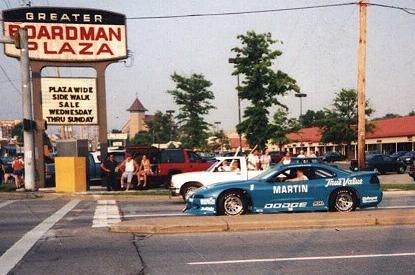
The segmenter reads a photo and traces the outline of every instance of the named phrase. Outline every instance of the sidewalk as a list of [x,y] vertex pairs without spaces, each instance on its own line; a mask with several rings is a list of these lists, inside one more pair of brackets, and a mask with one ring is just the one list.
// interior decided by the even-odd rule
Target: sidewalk
[[262,214],[256,214],[233,217],[225,216],[188,216],[174,217],[154,218],[125,221],[111,225],[111,231],[121,233],[159,234],[194,233],[217,232],[272,230],[325,228],[333,228],[354,227],[386,225],[410,225],[415,224],[415,209],[409,210],[381,210],[359,211],[348,213],[333,213],[329,212]]

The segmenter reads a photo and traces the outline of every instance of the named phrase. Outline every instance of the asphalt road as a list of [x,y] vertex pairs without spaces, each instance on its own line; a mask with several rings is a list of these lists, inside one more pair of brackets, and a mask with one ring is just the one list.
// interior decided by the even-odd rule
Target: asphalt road
[[[139,219],[156,216],[181,215],[181,210],[184,206],[180,199],[156,199],[144,198],[140,201],[113,201],[109,200],[91,201],[67,201],[59,199],[6,201],[0,199],[0,274],[83,274],[161,274],[230,273],[247,274],[258,273],[262,274],[279,273],[362,273],[387,273],[414,274],[415,268],[415,227],[406,226],[398,227],[355,228],[340,229],[229,233],[172,235],[153,235],[117,234],[109,232],[108,227],[111,223],[128,219]],[[389,208],[415,208],[415,195],[405,196],[395,194],[386,196],[380,207]],[[324,257],[340,256],[337,259]],[[218,263],[217,261],[232,261]]]

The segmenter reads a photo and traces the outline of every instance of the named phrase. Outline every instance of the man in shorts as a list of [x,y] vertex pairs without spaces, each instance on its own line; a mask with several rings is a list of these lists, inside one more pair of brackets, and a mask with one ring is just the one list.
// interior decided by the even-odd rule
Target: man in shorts
[[132,157],[130,154],[126,154],[126,158],[120,165],[120,167],[125,170],[124,171],[121,177],[121,189],[125,188],[125,179],[127,179],[127,184],[126,191],[129,191],[130,185],[131,187],[131,182],[133,177],[139,169],[139,167],[137,163]]
[[15,180],[16,188],[17,189],[19,189],[24,187],[24,184],[22,180],[24,169],[24,163],[22,157],[23,156],[19,156],[12,162],[13,174]]

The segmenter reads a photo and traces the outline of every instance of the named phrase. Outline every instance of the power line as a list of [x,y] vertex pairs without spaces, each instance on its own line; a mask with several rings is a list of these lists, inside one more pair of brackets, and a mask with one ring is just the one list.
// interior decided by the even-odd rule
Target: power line
[[209,13],[189,14],[177,15],[157,16],[153,16],[131,17],[127,17],[128,20],[137,20],[160,19],[182,18],[193,17],[200,17],[223,16],[236,15],[249,14],[268,13],[300,10],[315,9],[335,7],[347,6],[359,4],[359,2],[351,2],[347,3],[341,3],[335,4],[319,5],[307,6],[287,8],[273,9],[260,10],[248,11],[229,12],[213,13]]
[[21,97],[21,92],[16,86],[8,75],[6,71],[2,65],[0,63],[0,68],[3,73],[4,74],[6,78],[12,86],[18,93]]
[[[396,6],[382,4],[374,3],[369,3],[366,5],[370,6],[374,6],[386,8],[395,9],[400,10],[407,13],[411,15],[415,15],[415,10],[414,8],[408,8]],[[414,12],[411,12],[411,10],[414,11]]]

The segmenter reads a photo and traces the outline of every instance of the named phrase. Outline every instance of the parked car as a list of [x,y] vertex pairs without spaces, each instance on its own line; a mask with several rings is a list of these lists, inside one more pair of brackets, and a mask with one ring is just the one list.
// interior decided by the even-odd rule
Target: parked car
[[272,163],[279,163],[285,154],[285,152],[276,151],[272,151],[268,154],[270,154]]
[[[217,157],[218,161],[210,166],[206,171],[193,172],[178,174],[172,176],[170,189],[173,196],[181,195],[184,201],[188,194],[198,188],[220,182],[236,180],[247,180],[256,176],[263,171],[249,170],[248,171],[246,157]],[[230,168],[235,161],[239,168],[239,171],[231,171]],[[223,169],[227,163],[227,169]]]
[[346,156],[343,155],[338,152],[329,152],[321,157],[323,161],[330,162],[338,161],[342,161],[346,160]]
[[[243,181],[236,181],[219,183],[197,189],[189,197],[184,211],[189,214],[204,215],[241,215],[249,212],[260,213],[327,210],[343,212],[353,211],[357,208],[374,207],[381,202],[383,195],[377,175],[373,172],[348,172],[323,163],[311,163],[305,164],[295,163],[286,165],[279,165],[274,168],[264,172],[251,180]],[[297,178],[301,173],[308,178],[298,181],[289,181]]]
[[411,165],[413,166],[410,166],[409,170],[408,174],[409,172],[409,176],[411,176],[414,180],[415,182],[415,165]]
[[[150,160],[153,175],[149,176],[148,182],[151,186],[163,184],[169,185],[173,175],[182,173],[198,171],[203,171],[209,168],[213,162],[210,162],[204,159],[198,154],[191,150],[187,149],[160,149],[153,147],[134,146],[126,148],[127,153],[130,153],[137,162],[140,163],[143,155],[146,155]],[[138,179],[134,179],[135,182]]]
[[[391,158],[390,156],[379,154],[374,154],[370,155],[367,155],[365,165],[366,166],[365,170],[374,171],[378,173],[383,174],[390,172],[405,173],[406,169],[406,164],[398,159]],[[352,160],[351,163],[350,168],[353,172],[358,170],[357,160]]]
[[408,152],[404,155],[398,158],[400,159],[400,160],[404,162],[408,165],[410,165],[414,164],[415,158],[415,151],[412,151]]
[[390,155],[390,157],[395,158],[395,159],[401,157],[407,153],[409,151],[398,151]]

